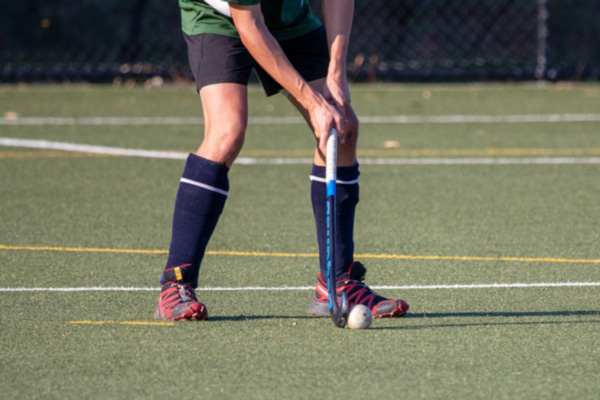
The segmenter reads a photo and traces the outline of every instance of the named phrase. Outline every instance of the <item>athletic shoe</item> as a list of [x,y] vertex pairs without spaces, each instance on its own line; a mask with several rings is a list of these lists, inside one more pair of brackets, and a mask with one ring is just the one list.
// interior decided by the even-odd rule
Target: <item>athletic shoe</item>
[[164,276],[168,283],[162,285],[158,305],[155,316],[158,318],[166,320],[207,320],[207,310],[204,304],[200,303],[197,299],[192,284],[185,282],[190,282],[191,264],[187,264],[181,266],[172,268],[165,270]]
[[[351,266],[349,272],[349,279],[341,280],[337,282],[337,293],[345,291],[348,299],[348,304],[349,308],[357,304],[362,304],[367,306],[371,311],[374,318],[397,317],[401,317],[405,315],[409,308],[408,304],[402,300],[388,299],[379,295],[363,283],[367,269],[359,262],[354,262]],[[309,314],[316,316],[330,316],[330,312],[328,304],[328,298],[327,283],[319,273],[318,280],[313,298],[309,308]]]

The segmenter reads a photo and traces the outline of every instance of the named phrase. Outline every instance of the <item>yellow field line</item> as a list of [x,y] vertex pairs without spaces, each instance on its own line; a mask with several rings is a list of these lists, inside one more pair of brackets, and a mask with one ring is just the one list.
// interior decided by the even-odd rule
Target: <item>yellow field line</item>
[[355,256],[358,258],[389,259],[422,260],[447,260],[470,261],[495,261],[518,262],[536,262],[559,263],[600,263],[600,259],[578,259],[558,258],[536,257],[494,257],[472,256],[461,256],[457,255],[451,256],[434,256],[436,255],[424,256],[401,255],[393,254],[361,254]]
[[[428,255],[378,254],[356,254],[355,257],[362,259],[384,259],[407,260],[438,260],[461,261],[492,261],[515,262],[534,262],[557,263],[583,263],[600,264],[600,259],[577,259],[561,258],[539,257],[496,257],[474,256],[464,256],[456,255],[450,256]],[[18,246],[0,245],[0,250],[50,251],[61,252],[88,252],[111,253],[148,254],[167,254],[168,250],[121,249],[101,248],[61,247],[40,246],[42,247],[26,246]],[[244,256],[242,257],[273,257],[306,258],[318,258],[318,253],[295,253],[273,252],[255,252],[233,251],[207,251],[206,255]]]
[[136,321],[99,321],[83,320],[81,321],[68,321],[69,324],[82,325],[125,325],[146,326],[174,326],[174,322],[158,322]]
[[294,253],[272,252],[252,252],[230,251],[207,251],[206,254],[213,255],[243,256],[247,256],[266,257],[272,257],[311,258],[315,258],[319,256],[317,253]]

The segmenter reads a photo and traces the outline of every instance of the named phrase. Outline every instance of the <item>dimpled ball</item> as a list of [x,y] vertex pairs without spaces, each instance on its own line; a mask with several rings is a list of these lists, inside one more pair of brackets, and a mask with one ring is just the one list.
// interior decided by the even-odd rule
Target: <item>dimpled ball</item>
[[349,313],[348,320],[347,324],[350,329],[366,329],[370,327],[373,319],[372,313],[368,307],[359,303],[358,305],[352,306]]

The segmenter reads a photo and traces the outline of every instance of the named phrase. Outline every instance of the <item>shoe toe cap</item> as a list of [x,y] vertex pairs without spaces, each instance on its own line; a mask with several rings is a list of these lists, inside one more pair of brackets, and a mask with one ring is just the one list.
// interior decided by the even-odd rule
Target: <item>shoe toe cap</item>
[[408,304],[402,300],[389,299],[380,303],[375,307],[373,311],[373,315],[375,318],[396,317],[401,317],[405,315],[409,308]]

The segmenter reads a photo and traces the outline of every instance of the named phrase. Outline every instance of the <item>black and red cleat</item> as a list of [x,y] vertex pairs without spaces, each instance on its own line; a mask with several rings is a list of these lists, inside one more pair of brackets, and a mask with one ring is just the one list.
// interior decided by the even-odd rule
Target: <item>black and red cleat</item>
[[193,285],[186,279],[186,273],[191,265],[184,265],[172,268],[165,270],[164,275],[167,282],[162,286],[157,309],[155,314],[156,318],[173,321],[198,320],[206,320],[208,316],[206,306],[199,302],[195,294]]
[[[337,291],[340,295],[343,290],[347,294],[349,308],[357,304],[362,304],[368,307],[371,311],[374,318],[399,317],[403,317],[409,309],[409,305],[402,300],[394,299],[388,299],[376,293],[363,282],[366,272],[366,268],[359,262],[354,262],[351,266],[349,272],[349,279],[341,280],[337,282]],[[318,280],[313,298],[309,308],[309,314],[316,316],[330,316],[328,301],[328,296],[327,283],[319,273]]]

